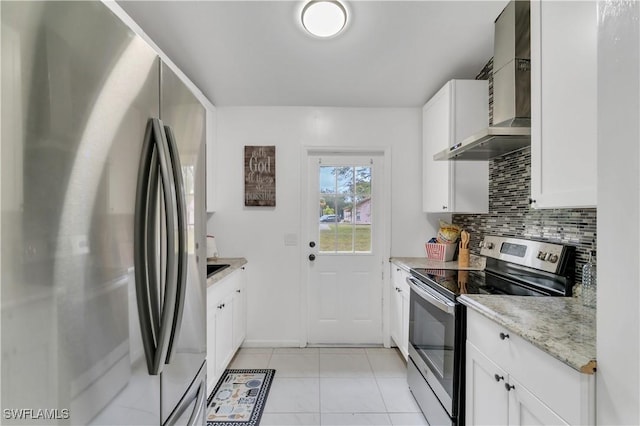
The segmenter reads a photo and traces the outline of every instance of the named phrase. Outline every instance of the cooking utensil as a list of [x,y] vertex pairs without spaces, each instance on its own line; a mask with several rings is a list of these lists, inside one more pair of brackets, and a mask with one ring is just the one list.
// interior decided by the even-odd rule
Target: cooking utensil
[[470,256],[468,247],[470,236],[468,232],[463,230],[461,233],[461,237],[460,248],[458,256],[458,261],[459,267],[469,267]]
[[468,249],[469,240],[470,238],[470,234],[466,231],[463,230],[461,233],[461,243],[460,248],[464,249]]

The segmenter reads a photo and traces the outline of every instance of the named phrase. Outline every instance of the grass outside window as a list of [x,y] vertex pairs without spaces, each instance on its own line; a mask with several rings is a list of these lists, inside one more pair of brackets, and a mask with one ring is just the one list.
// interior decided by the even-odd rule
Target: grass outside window
[[356,225],[349,223],[330,223],[320,227],[319,251],[326,253],[371,253],[371,225],[365,224],[360,224]]

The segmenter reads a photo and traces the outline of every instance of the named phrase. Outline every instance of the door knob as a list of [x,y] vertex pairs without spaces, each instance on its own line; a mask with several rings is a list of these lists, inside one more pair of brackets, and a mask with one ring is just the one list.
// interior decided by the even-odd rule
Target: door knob
[[308,258],[310,261],[314,261],[316,257],[315,254],[310,254],[308,257]]

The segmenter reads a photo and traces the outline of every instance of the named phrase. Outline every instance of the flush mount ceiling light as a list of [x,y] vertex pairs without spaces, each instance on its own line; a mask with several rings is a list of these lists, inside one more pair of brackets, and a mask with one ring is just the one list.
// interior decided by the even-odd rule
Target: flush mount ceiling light
[[324,38],[332,37],[337,34],[345,27],[347,20],[347,12],[345,8],[339,1],[325,0],[312,0],[305,5],[302,11],[301,18],[303,27],[311,34],[317,37]]

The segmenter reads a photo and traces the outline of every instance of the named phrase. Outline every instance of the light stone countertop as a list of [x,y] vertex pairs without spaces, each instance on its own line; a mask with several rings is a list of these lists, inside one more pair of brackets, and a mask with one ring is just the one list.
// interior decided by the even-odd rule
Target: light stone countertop
[[230,266],[216,273],[212,276],[207,279],[207,287],[211,286],[217,283],[249,262],[244,258],[207,258],[207,265],[224,264],[229,264]]
[[391,257],[389,261],[408,272],[412,268],[443,269],[468,270],[485,270],[486,258],[470,254],[470,267],[458,267],[458,260],[454,261],[444,262],[427,259],[426,257]]
[[462,295],[457,299],[465,305],[508,329],[567,365],[584,374],[594,374],[596,370],[596,309],[583,306],[580,300],[572,297],[544,297],[489,295]]

